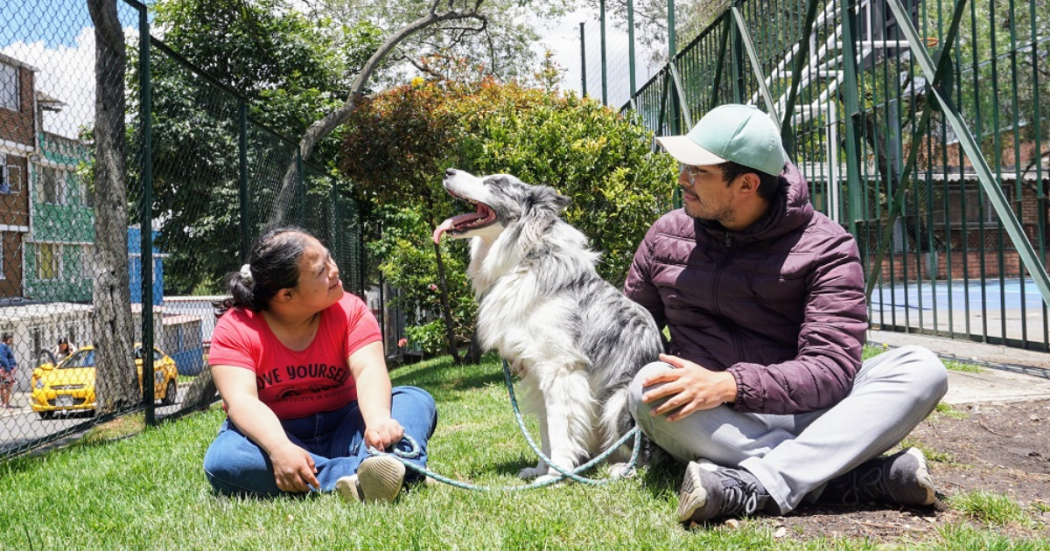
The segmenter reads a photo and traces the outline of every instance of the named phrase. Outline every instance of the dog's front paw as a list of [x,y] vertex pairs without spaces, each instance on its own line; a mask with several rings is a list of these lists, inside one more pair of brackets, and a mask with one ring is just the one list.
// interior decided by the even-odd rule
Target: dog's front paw
[[614,463],[609,466],[609,476],[612,478],[631,478],[636,475],[636,471],[633,467],[629,467],[628,463]]
[[552,481],[556,481],[562,478],[560,474],[546,474],[536,478],[536,479],[531,482],[534,484],[540,484],[549,483]]
[[546,475],[549,469],[546,464],[542,464],[535,467],[525,468],[519,471],[518,477],[522,479],[529,480]]

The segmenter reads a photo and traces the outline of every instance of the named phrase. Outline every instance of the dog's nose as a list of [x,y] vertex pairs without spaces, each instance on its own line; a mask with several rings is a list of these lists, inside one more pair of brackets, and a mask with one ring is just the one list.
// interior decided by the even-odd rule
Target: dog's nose
[[453,168],[447,168],[445,172],[447,176],[454,176],[457,171]]

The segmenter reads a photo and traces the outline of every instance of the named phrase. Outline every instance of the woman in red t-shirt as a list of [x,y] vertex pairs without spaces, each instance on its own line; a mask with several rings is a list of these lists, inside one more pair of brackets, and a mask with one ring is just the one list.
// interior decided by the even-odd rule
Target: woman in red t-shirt
[[374,317],[360,298],[343,291],[338,268],[327,250],[318,240],[299,228],[278,228],[262,234],[253,246],[248,264],[228,278],[231,297],[219,304],[220,314],[212,339],[208,363],[228,416],[204,458],[204,471],[217,493],[265,495],[337,490],[346,501],[393,501],[405,481],[421,477],[390,456],[370,456],[369,447],[388,451],[408,434],[418,442],[422,454],[412,462],[425,467],[427,443],[437,421],[434,399],[424,390],[413,387],[391,387],[383,353],[380,330]]

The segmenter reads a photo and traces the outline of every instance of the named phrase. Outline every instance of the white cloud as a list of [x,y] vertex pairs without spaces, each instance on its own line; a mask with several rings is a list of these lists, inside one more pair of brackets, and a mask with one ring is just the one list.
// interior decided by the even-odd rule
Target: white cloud
[[[68,137],[76,137],[80,127],[93,125],[95,105],[95,36],[93,27],[82,27],[71,45],[57,45],[50,47],[42,40],[29,42],[17,41],[0,48],[0,53],[24,62],[36,68],[35,90],[46,94],[66,104],[60,112],[44,112],[44,130]],[[138,34],[135,28],[125,28],[125,38],[129,44],[136,44]]]
[[14,42],[0,49],[2,53],[31,65],[38,70],[35,77],[35,89],[67,104],[60,113],[44,112],[44,130],[74,138],[80,125],[90,124],[93,120],[95,91],[94,65],[95,40],[93,27],[84,27],[78,33],[73,46],[58,45],[50,49],[43,40],[34,42]]

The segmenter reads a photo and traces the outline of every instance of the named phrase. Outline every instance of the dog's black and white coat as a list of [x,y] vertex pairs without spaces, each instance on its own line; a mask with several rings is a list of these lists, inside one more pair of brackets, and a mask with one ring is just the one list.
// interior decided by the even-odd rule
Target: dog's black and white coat
[[[627,404],[627,388],[634,375],[662,352],[662,339],[650,314],[600,277],[594,268],[599,255],[587,248],[587,237],[558,217],[571,201],[548,186],[526,184],[510,175],[493,175],[480,178],[463,171],[448,168],[443,185],[450,194],[476,206],[476,212],[449,218],[432,235],[436,243],[445,232],[456,238],[472,238],[468,275],[479,301],[477,328],[481,344],[487,349],[495,349],[509,362],[525,390],[524,408],[539,417],[543,451],[558,465],[570,470],[607,449],[634,426]],[[541,459],[535,468],[524,468],[518,475],[524,478],[555,477]],[[631,446],[626,444],[610,457],[621,461],[629,457]]]

